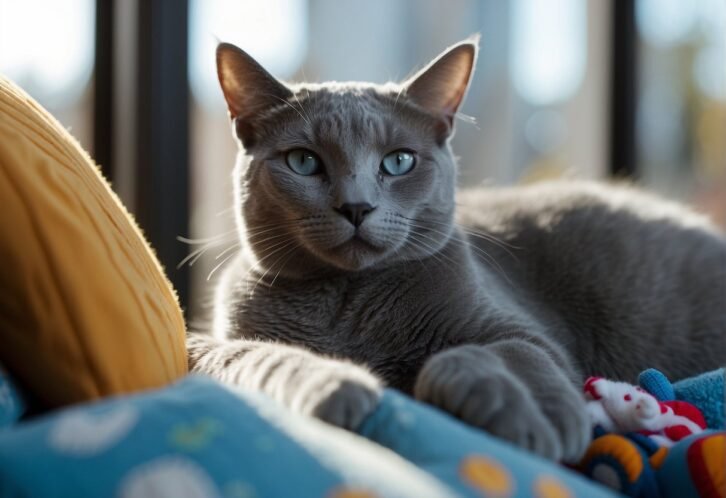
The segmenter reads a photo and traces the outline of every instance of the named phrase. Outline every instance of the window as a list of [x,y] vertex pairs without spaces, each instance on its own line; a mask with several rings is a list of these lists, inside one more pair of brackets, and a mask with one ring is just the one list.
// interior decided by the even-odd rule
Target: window
[[640,175],[645,184],[667,195],[692,202],[699,208],[711,214],[717,221],[726,227],[726,3],[720,0],[638,0],[636,13],[639,37],[638,56],[640,63],[637,117],[637,139]]
[[0,0],[0,72],[20,86],[43,105],[70,130],[86,149],[90,149],[92,144],[92,86],[91,81],[94,53],[95,2],[91,0]]

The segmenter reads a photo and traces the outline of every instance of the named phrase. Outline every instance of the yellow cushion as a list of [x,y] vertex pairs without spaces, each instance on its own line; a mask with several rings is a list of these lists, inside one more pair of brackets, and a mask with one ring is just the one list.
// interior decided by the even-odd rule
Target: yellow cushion
[[58,121],[15,85],[0,76],[0,272],[0,363],[45,409],[109,395],[165,385],[186,373],[185,326],[176,296],[144,238],[91,159]]

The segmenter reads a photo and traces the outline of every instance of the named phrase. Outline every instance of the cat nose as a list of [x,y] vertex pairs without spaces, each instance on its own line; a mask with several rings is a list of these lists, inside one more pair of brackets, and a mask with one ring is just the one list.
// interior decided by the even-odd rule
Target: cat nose
[[344,203],[339,207],[334,209],[356,227],[360,226],[366,216],[376,208],[367,203]]

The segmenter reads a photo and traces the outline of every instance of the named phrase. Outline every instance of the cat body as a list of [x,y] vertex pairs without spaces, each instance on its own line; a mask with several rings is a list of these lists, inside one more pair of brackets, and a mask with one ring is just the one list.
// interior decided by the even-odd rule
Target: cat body
[[[460,344],[494,341],[514,328],[548,347],[570,367],[568,373],[577,381],[590,374],[616,379],[634,379],[641,370],[654,366],[676,380],[726,363],[726,350],[701,347],[715,336],[726,349],[726,240],[703,218],[676,205],[626,187],[573,181],[512,188],[472,189],[459,195],[459,222],[445,248],[423,260],[405,261],[384,269],[287,280],[273,274],[250,271],[251,264],[243,255],[227,269],[218,288],[215,334],[220,338],[260,338],[303,346],[320,354],[351,359],[369,367],[390,385],[411,394],[417,373],[426,359],[436,352]],[[702,268],[711,268],[714,273],[705,278]]]
[[577,459],[588,443],[591,431],[579,386],[590,374],[631,381],[639,370],[653,366],[677,378],[726,364],[726,238],[701,217],[677,205],[628,188],[581,182],[555,182],[525,187],[463,191],[455,201],[456,167],[449,146],[454,116],[468,85],[475,57],[475,43],[456,45],[403,85],[328,84],[286,87],[272,78],[245,53],[225,44],[217,51],[220,79],[241,149],[234,176],[237,224],[243,251],[225,271],[217,289],[213,335],[189,337],[190,367],[225,381],[261,390],[294,408],[345,427],[353,427],[374,408],[382,385],[392,386],[442,408],[465,421],[551,458]]

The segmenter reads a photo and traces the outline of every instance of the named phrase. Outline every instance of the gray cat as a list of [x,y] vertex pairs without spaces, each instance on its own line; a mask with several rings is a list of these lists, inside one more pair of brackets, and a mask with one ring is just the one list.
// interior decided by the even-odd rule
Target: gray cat
[[466,92],[476,57],[477,41],[469,39],[452,47],[403,84],[324,83],[286,86],[274,79],[246,53],[229,44],[218,45],[218,75],[241,148],[234,173],[237,224],[244,249],[223,275],[217,289],[213,335],[191,335],[188,342],[191,368],[231,383],[261,390],[293,408],[344,427],[355,427],[375,406],[383,385],[395,387],[494,434],[553,459],[576,460],[591,438],[580,387],[588,374],[632,381],[641,368],[656,367],[675,379],[726,364],[726,237],[701,217],[679,206],[626,187],[574,182],[461,192],[455,202],[456,164],[449,145],[457,110]]

